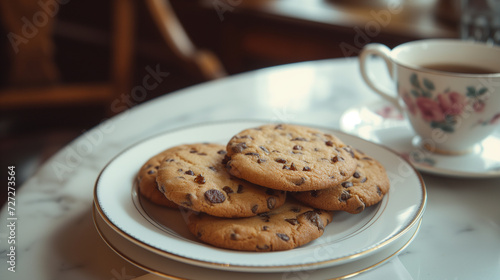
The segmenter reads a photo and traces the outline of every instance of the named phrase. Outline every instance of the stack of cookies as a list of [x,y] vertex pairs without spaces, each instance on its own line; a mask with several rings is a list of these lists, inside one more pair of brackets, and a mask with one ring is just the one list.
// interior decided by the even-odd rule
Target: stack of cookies
[[358,214],[366,208],[379,202],[390,188],[389,180],[383,166],[375,159],[343,142],[333,135],[309,127],[281,124],[272,124],[244,130],[232,137],[226,145],[210,143],[186,144],[170,148],[149,159],[138,173],[139,192],[154,203],[173,208],[181,207],[189,210],[186,221],[190,231],[201,241],[222,248],[247,251],[275,251],[291,249],[308,243],[322,235],[327,225],[332,221],[333,211],[339,210]]

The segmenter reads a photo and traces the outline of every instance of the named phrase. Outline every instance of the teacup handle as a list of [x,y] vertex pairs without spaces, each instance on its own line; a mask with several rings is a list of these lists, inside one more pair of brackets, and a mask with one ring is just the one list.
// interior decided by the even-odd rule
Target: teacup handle
[[369,87],[382,97],[393,104],[399,109],[399,105],[397,99],[395,96],[382,89],[375,84],[376,79],[371,71],[370,72],[367,66],[367,58],[371,55],[379,56],[384,60],[391,76],[391,79],[393,79],[393,64],[391,59],[390,50],[386,45],[376,43],[372,43],[366,45],[362,50],[359,56],[360,70],[363,78]]

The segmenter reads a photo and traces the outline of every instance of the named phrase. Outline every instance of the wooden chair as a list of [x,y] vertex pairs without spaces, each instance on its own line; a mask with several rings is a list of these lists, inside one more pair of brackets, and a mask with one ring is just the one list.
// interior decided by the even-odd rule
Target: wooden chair
[[162,36],[170,51],[180,60],[183,67],[190,72],[194,71],[201,75],[205,80],[217,79],[226,76],[227,74],[220,60],[211,52],[207,50],[197,48],[192,42],[181,24],[168,0],[146,0],[150,12]]
[[[53,62],[52,37],[52,22],[42,25],[38,33],[28,44],[19,44],[18,52],[12,54],[13,60],[11,70],[11,87],[0,90],[0,111],[27,110],[34,108],[51,108],[59,106],[64,107],[92,105],[102,105],[110,110],[110,104],[122,95],[130,92],[133,73],[133,61],[135,37],[135,5],[144,2],[131,0],[112,0],[112,58],[109,81],[104,83],[86,84],[62,84],[58,82],[58,75],[56,67]],[[168,49],[177,59],[183,68],[190,74],[200,76],[205,80],[217,79],[225,76],[226,72],[217,57],[211,52],[196,47],[189,38],[179,21],[169,2],[165,0],[147,0],[146,2],[152,17],[164,40]],[[3,22],[8,32],[15,34],[22,34],[23,23],[19,19],[23,17],[23,13],[32,13],[38,9],[38,1],[30,0],[19,0],[15,5],[9,0],[0,0]],[[27,76],[25,71],[35,63],[34,73],[40,73],[39,77]],[[17,14],[12,11],[14,6],[21,7]],[[107,112],[111,115],[119,112]],[[47,17],[50,22],[54,17]],[[30,83],[34,85],[25,86]]]
[[[91,105],[103,105],[108,107],[111,102],[121,94],[129,91],[132,71],[134,30],[135,17],[133,0],[113,0],[112,5],[113,17],[112,28],[112,60],[110,80],[104,83],[84,84],[63,84],[59,82],[58,71],[53,61],[52,36],[53,16],[46,16],[47,23],[37,27],[37,34],[25,44],[18,44],[19,49],[14,49],[12,64],[9,81],[13,85],[0,91],[0,111],[22,110],[34,108],[51,108],[61,106],[70,107],[74,105],[80,106]],[[25,12],[29,14],[34,9],[40,9],[37,1],[23,0],[15,3],[8,0],[1,0],[3,22],[11,36],[22,35],[23,23],[19,22]],[[25,72],[31,68],[39,76],[35,76]]]

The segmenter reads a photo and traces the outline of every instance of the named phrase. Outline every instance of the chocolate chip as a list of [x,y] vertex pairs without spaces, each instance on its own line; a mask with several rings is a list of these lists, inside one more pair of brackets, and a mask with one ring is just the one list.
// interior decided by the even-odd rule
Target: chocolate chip
[[353,175],[354,178],[360,178],[360,174],[356,171]]
[[295,213],[299,213],[301,211],[300,207],[293,206],[290,210]]
[[340,196],[339,199],[339,201],[344,202],[346,201],[351,197],[349,192],[344,190]]
[[329,140],[325,142],[326,145],[330,147],[333,147],[334,143],[330,140]]
[[201,156],[206,156],[207,154],[203,152],[197,154]]
[[226,165],[231,159],[232,158],[227,155],[225,155],[221,163],[224,165]]
[[223,189],[227,194],[229,194],[234,192],[233,189],[228,186],[224,186]]
[[195,173],[193,171],[189,170],[183,173],[186,173],[184,174],[191,175],[195,175]]
[[233,240],[238,240],[239,235],[238,234],[233,232],[233,233],[230,234],[230,239]]
[[299,217],[302,216],[307,220],[314,225],[320,230],[324,230],[324,227],[323,222],[321,218],[317,212],[313,211],[307,211],[299,216]]
[[301,177],[301,178],[295,181],[294,184],[298,186],[302,185],[306,180],[304,177]]
[[150,170],[146,173],[148,174],[152,175],[150,174],[154,174],[157,172],[153,169]]
[[298,137],[291,139],[291,141],[307,141],[307,139],[301,137]]
[[265,245],[256,245],[256,249],[261,250],[269,250],[270,247],[269,246],[264,244]]
[[257,161],[258,164],[259,162],[259,164],[267,161],[264,159],[259,158]]
[[279,163],[284,163],[284,165],[287,161],[286,160],[281,158],[278,158],[274,160]]
[[367,181],[367,177],[365,177],[359,181],[362,183],[363,183]]
[[354,158],[355,158],[355,155],[353,151],[350,147],[344,147],[343,149],[349,153],[350,153],[351,157]]
[[223,155],[225,155],[227,152],[224,150],[220,150],[216,153]]
[[215,204],[224,202],[226,198],[224,194],[220,191],[216,189],[211,189],[207,191],[206,191],[204,195],[207,201],[208,200],[210,202]]
[[290,167],[286,165],[284,165],[282,169],[286,170],[290,170]]
[[191,200],[192,195],[190,194],[186,194],[185,199],[187,201],[182,202],[182,204],[188,206],[188,207],[193,205],[192,202],[192,198]]
[[217,172],[217,169],[215,167],[211,166],[210,165],[209,169],[215,172]]
[[194,180],[196,183],[201,184],[205,184],[206,182],[205,178],[200,174],[199,175],[198,174]]
[[276,198],[274,197],[269,197],[267,200],[267,206],[269,209],[273,209],[276,205]]
[[275,127],[274,129],[278,130],[276,129],[282,130],[283,129],[283,125],[282,124],[280,124],[276,126]]
[[265,222],[269,222],[270,221],[270,217],[268,213],[266,211],[265,213],[261,213],[257,215]]
[[243,185],[239,184],[238,186],[237,193],[242,193],[244,188]]
[[344,173],[346,172],[341,170],[339,173],[341,174],[339,175],[345,176],[348,174]]
[[277,236],[284,241],[288,241],[290,240],[289,236],[283,233],[276,233]]
[[258,153],[250,152],[249,153],[245,153],[245,155],[251,156],[255,156],[259,157],[260,155]]
[[269,226],[263,226],[262,229],[264,231],[268,231],[269,230]]
[[172,162],[176,160],[173,159],[165,159],[165,162]]
[[284,220],[292,225],[297,225],[299,223],[297,219],[286,219]]
[[196,149],[192,149],[191,148],[190,153],[197,153],[197,150]]
[[232,147],[232,151],[235,153],[240,153],[247,148],[247,146],[245,142],[241,142],[243,143],[239,143]]
[[304,171],[311,171],[311,168],[307,166],[306,166],[301,170]]
[[342,187],[347,188],[352,187],[353,185],[353,183],[348,181],[341,183]]
[[253,214],[257,213],[258,207],[258,205],[254,205],[251,209],[252,213],[255,213]]
[[148,169],[152,167],[153,165],[152,164],[148,164],[148,165],[144,167],[144,169]]
[[296,171],[297,169],[294,163],[293,162],[290,166],[290,170]]
[[302,150],[303,148],[303,147],[299,145],[295,145],[294,147],[293,145],[293,150]]
[[341,157],[335,156],[331,158],[332,163],[337,163],[335,162],[343,161],[343,158]]
[[267,148],[263,146],[259,146],[259,148],[265,152],[266,154],[270,153],[268,149]]
[[380,196],[384,195],[383,194],[381,189],[380,186],[376,186],[377,190],[377,194]]
[[312,190],[311,192],[310,190],[310,195],[315,198],[317,198],[319,194],[320,193],[316,190]]

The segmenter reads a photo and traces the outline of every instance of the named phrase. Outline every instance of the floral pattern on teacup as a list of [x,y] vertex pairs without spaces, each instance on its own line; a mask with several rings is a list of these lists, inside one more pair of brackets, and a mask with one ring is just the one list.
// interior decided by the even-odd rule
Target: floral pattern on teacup
[[413,73],[410,78],[411,89],[407,90],[403,89],[402,98],[406,105],[409,113],[415,115],[420,114],[423,120],[429,123],[432,128],[438,128],[445,132],[453,133],[461,115],[465,113],[478,112],[483,112],[486,106],[486,102],[489,96],[487,87],[481,87],[467,86],[465,94],[448,89],[435,95],[434,93],[436,89],[434,83],[430,80],[426,78],[420,79],[417,74]]
[[480,120],[476,123],[479,125],[485,126],[486,125],[492,125],[499,124],[500,122],[500,112],[498,113],[496,113],[493,117],[488,120]]

